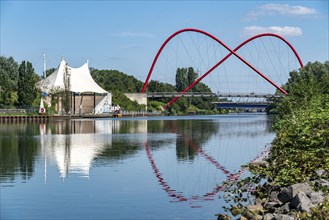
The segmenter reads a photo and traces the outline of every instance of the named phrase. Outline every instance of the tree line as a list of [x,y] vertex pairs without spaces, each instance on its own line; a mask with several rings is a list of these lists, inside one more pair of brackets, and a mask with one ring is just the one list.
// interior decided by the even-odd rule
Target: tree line
[[15,61],[13,57],[7,58],[3,56],[0,56],[0,108],[11,108],[17,106],[26,106],[30,107],[36,104],[40,98],[38,100],[37,98],[39,94],[35,85],[40,79],[40,76],[36,74],[32,65],[29,61],[23,61],[19,64]]
[[[137,103],[129,102],[122,96],[122,93],[139,93],[144,83],[134,77],[121,72],[117,70],[99,70],[91,67],[91,74],[94,80],[104,89],[113,93],[113,102],[118,104],[126,109],[144,109],[144,107],[140,107]],[[187,68],[178,68],[175,77],[175,84],[165,83],[155,80],[151,80],[148,85],[146,92],[181,92],[193,82],[197,79],[197,74],[192,67]],[[190,111],[196,112],[205,111],[209,112],[212,111],[216,111],[212,102],[217,101],[217,98],[213,97],[212,98],[206,97],[195,97],[191,98],[181,98],[175,103],[167,109],[169,114],[185,114]],[[148,110],[159,110],[171,100],[170,98],[156,98],[156,99],[148,101]],[[191,92],[208,93],[212,92],[210,88],[206,84],[199,82],[190,90]]]
[[[36,74],[30,61],[23,61],[19,64],[11,57],[7,58],[1,55],[0,60],[0,108],[13,108],[21,107],[25,108],[32,107],[38,107],[41,95],[41,91],[36,87],[36,83],[41,80],[40,75]],[[123,93],[139,93],[143,85],[143,82],[130,75],[124,73],[117,70],[100,70],[91,67],[90,70],[92,78],[104,89],[112,93],[113,103],[119,105],[126,110],[144,110],[145,106],[140,105],[136,102],[129,100]],[[187,68],[178,68],[176,72],[175,81],[174,85],[153,80],[150,81],[147,88],[147,92],[181,92],[197,78],[197,74],[192,67]],[[167,109],[170,114],[184,114],[190,111],[194,112],[199,111],[215,111],[212,102],[218,100],[215,98],[193,97],[195,98],[181,98],[174,104]],[[161,98],[149,101],[148,109],[153,110],[162,110],[162,107],[172,99],[166,98]],[[200,82],[189,91],[194,92],[199,92],[212,93],[211,89],[204,83]],[[47,77],[57,69],[51,68],[45,71]],[[55,102],[58,95],[53,94]]]
[[[277,114],[277,121],[274,127],[277,133],[277,135],[274,141],[269,158],[269,162],[273,164],[268,171],[267,175],[272,176],[278,185],[289,185],[300,181],[304,181],[308,178],[315,178],[317,169],[329,170],[329,73],[329,61],[322,63],[319,62],[309,63],[302,69],[290,73],[290,79],[284,86],[289,95],[275,102],[269,112],[273,112]],[[324,178],[329,179],[329,172]]]
[[[291,185],[298,183],[305,183],[309,184],[317,191],[322,191],[323,195],[328,197],[319,204],[311,208],[309,212],[301,212],[297,210],[291,211],[287,213],[297,219],[328,219],[329,215],[329,187],[324,185],[318,185],[317,181],[329,182],[329,88],[329,61],[322,63],[318,62],[308,63],[304,68],[291,72],[289,80],[283,87],[289,94],[286,96],[277,100],[269,107],[268,112],[276,114],[276,121],[273,127],[276,133],[276,137],[271,144],[271,147],[264,166],[259,166],[251,164],[249,167],[253,175],[234,184],[234,188],[245,184],[249,187],[256,190],[251,194],[256,196],[252,201],[271,201],[274,193],[277,193],[285,187],[292,187]],[[243,212],[248,204],[239,202],[235,207],[230,207],[232,213],[241,214],[246,217],[246,212]],[[258,214],[272,213],[278,210],[282,210],[280,206],[267,208],[266,206]],[[244,201],[249,194],[238,195],[239,191],[230,198],[240,198],[239,201]]]

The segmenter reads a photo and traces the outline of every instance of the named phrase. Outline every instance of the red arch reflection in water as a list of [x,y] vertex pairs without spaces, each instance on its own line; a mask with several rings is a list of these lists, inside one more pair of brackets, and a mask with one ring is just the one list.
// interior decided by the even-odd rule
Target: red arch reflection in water
[[[147,141],[144,145],[146,154],[156,177],[163,190],[168,194],[168,196],[176,200],[170,202],[185,202],[190,201],[191,208],[201,208],[201,206],[193,206],[193,201],[201,201],[214,200],[214,196],[219,192],[225,189],[224,185],[219,185],[214,187],[213,191],[206,193],[202,195],[196,195],[188,197],[184,196],[182,192],[178,192],[174,189],[166,182],[156,164],[151,152],[151,151]],[[222,171],[226,176],[229,181],[233,182],[237,181],[247,168],[244,168],[235,173],[232,173],[229,171],[211,156],[200,147],[192,142],[189,138],[185,138],[186,141],[188,141],[189,145],[218,169]],[[258,161],[262,159],[267,156],[269,151],[268,149],[269,145],[266,145],[264,150],[253,159],[249,163],[253,162]]]

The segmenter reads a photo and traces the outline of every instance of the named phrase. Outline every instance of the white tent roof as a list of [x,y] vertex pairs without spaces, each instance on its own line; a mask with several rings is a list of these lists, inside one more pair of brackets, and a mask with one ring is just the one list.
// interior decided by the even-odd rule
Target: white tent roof
[[70,92],[83,93],[89,92],[100,93],[109,93],[103,89],[95,82],[91,76],[87,62],[79,68],[72,68],[62,59],[57,69],[49,76],[46,79],[42,80],[37,84],[43,92],[48,93],[48,94],[54,91],[64,90],[64,71],[67,66],[70,74]]

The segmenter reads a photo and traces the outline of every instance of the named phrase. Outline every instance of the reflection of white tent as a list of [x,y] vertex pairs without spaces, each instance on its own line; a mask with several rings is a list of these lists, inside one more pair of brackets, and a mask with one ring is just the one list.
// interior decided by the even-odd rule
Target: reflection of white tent
[[92,78],[89,70],[88,63],[85,64],[78,68],[72,68],[62,59],[57,69],[49,76],[45,79],[40,81],[38,84],[42,91],[43,92],[48,93],[59,90],[64,90],[64,76],[65,68],[67,68],[70,75],[70,91],[77,93],[84,93],[88,92],[95,93],[109,93],[101,88]]
[[[76,134],[56,135],[52,135],[51,138],[55,141],[52,143],[54,152],[52,156],[54,156],[60,173],[62,178],[66,177],[70,173],[75,173],[81,176],[89,176],[89,172],[93,161],[97,156],[100,153],[107,147],[112,146],[112,120],[97,120],[90,124],[86,121],[82,120],[76,122],[82,122],[76,124],[76,129],[75,127]],[[84,130],[83,127],[85,126],[89,127],[89,132],[96,132],[94,133],[78,133]]]
[[64,125],[60,122],[55,124],[57,128],[54,134],[51,133],[51,129],[48,128],[48,132],[46,134],[46,125],[41,123],[39,128],[40,132],[40,141],[41,149],[43,149],[45,162],[44,163],[44,180],[47,181],[47,159],[51,161],[50,165],[54,162],[56,163],[61,177],[64,178],[68,176],[68,174],[73,173],[83,177],[89,177],[89,173],[93,162],[104,149],[112,147],[112,120],[94,120],[90,121],[84,120],[73,120],[65,122],[70,124],[72,134],[65,134],[59,129]]
[[70,135],[57,135],[56,140],[54,146],[54,151],[53,155],[58,167],[61,177],[66,177],[70,173],[75,173],[81,176],[89,176],[89,172],[93,161],[97,156],[101,152],[105,149],[105,144],[111,144],[111,142],[105,142],[109,140],[104,140],[105,136],[90,134],[74,134]]

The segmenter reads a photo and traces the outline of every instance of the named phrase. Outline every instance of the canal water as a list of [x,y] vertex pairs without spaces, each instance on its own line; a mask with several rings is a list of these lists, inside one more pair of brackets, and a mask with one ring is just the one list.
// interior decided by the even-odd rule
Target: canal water
[[215,214],[222,212],[223,200],[219,198],[223,191],[222,181],[233,181],[239,177],[249,175],[240,166],[258,158],[267,150],[266,145],[272,141],[275,135],[270,130],[271,122],[265,114],[237,114],[227,115],[109,119],[60,121],[43,124],[0,124],[0,163],[1,167],[0,184],[1,188],[0,219],[216,219]]

